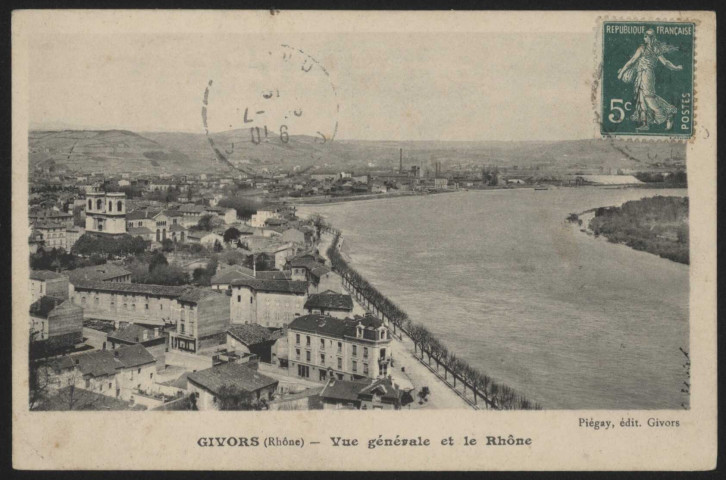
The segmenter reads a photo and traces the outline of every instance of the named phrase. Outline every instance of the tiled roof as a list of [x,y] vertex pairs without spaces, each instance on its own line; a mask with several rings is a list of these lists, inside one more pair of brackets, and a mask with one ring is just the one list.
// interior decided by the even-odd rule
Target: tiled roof
[[180,225],[176,224],[172,224],[169,228],[169,232],[173,232],[186,231],[187,229]]
[[373,383],[373,379],[364,379],[352,381],[347,381],[335,379],[330,379],[323,389],[320,393],[320,397],[327,399],[347,401],[358,401],[358,396],[361,391]]
[[364,338],[371,340],[375,340],[375,333],[373,330],[380,327],[383,323],[380,319],[370,315],[341,319],[327,315],[315,314],[310,314],[295,318],[288,327],[289,330],[293,330],[340,338],[347,337],[355,337],[357,324],[361,323],[364,328]]
[[118,277],[129,275],[132,273],[122,267],[109,263],[105,264],[75,269],[67,272],[71,282],[75,285],[77,282],[84,281],[102,281],[114,279]]
[[259,271],[259,270],[255,272],[255,277],[262,280],[289,280],[291,277],[291,271],[279,271],[275,270],[267,271]]
[[128,220],[136,220],[151,219],[160,213],[160,210],[152,209],[147,209],[138,209],[131,212],[127,213],[126,218]]
[[384,400],[396,402],[401,396],[401,391],[393,384],[392,380],[385,378],[381,379],[377,379],[369,385],[360,390],[359,397],[368,398],[372,397],[374,393],[378,392]]
[[211,285],[224,284],[229,284],[236,279],[245,277],[254,278],[254,274],[253,270],[247,268],[239,265],[236,265],[225,269],[221,271],[211,278]]
[[31,270],[30,275],[30,280],[39,280],[43,281],[47,280],[63,278],[68,278],[63,275],[52,271],[46,270]]
[[186,287],[182,286],[172,286],[148,284],[132,283],[104,282],[100,281],[80,281],[74,284],[76,291],[77,289],[95,290],[123,294],[154,295],[169,297],[179,297],[184,291]]
[[235,387],[245,392],[251,393],[266,387],[278,385],[278,381],[262,374],[243,364],[227,363],[215,367],[191,373],[187,377],[188,381],[204,388],[214,394],[218,394],[223,386]]
[[76,366],[83,375],[88,375],[94,377],[109,376],[114,375],[120,370],[126,368],[132,368],[156,362],[154,358],[140,343],[135,345],[124,346],[114,350],[97,350],[85,352],[57,358],[52,361],[57,371],[70,368]]
[[233,325],[228,328],[227,332],[241,342],[248,346],[255,345],[274,340],[277,338],[272,331],[258,324],[242,324],[240,325]]
[[310,274],[314,277],[318,279],[319,279],[324,275],[331,272],[332,270],[328,267],[324,265],[320,265],[310,270]]
[[[108,340],[117,340],[130,343],[142,343],[149,340],[155,340],[164,336],[160,333],[156,338],[154,335],[154,329],[135,324],[130,324],[120,328],[114,332],[108,334]],[[144,340],[144,332],[146,332],[147,338]]]
[[331,310],[329,309],[339,310],[352,311],[353,307],[353,302],[351,296],[347,294],[341,294],[330,291],[327,291],[322,293],[310,295],[304,307],[307,309],[322,309]]
[[214,296],[224,296],[225,294],[216,290],[209,288],[197,288],[194,287],[186,289],[176,300],[191,303],[196,303],[203,299]]
[[183,217],[184,215],[182,212],[176,209],[168,209],[163,212],[166,216],[171,217]]
[[241,278],[235,280],[230,284],[233,286],[241,286],[250,288],[259,291],[282,293],[301,294],[305,294],[307,291],[307,282],[302,281],[282,280],[269,280],[254,278]]
[[136,344],[115,349],[113,353],[118,353],[118,360],[127,368],[132,368],[156,362],[154,356],[140,344]]

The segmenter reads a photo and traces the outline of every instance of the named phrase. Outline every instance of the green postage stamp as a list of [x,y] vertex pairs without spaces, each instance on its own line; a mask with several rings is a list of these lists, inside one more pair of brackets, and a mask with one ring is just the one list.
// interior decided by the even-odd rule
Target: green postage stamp
[[605,21],[603,25],[602,52],[602,89],[600,127],[602,135],[647,136],[682,138],[690,138],[694,129],[694,45],[695,23],[663,22]]

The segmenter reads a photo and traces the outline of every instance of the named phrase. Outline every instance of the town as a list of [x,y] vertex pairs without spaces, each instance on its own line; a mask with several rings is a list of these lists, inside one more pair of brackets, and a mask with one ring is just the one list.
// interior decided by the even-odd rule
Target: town
[[[679,158],[652,165],[645,171],[606,171],[578,165],[555,174],[547,166],[442,168],[440,162],[414,164],[398,149],[398,165],[388,169],[326,170],[315,166],[275,172],[266,169],[224,168],[218,173],[168,174],[86,172],[50,160],[36,163],[31,172],[29,207],[30,290],[30,408],[42,410],[123,409],[182,410],[284,410],[336,408],[373,409],[430,408],[467,408],[498,404],[485,393],[493,382],[469,368],[419,326],[401,335],[404,327],[363,294],[335,248],[340,239],[322,217],[299,218],[296,205],[408,195],[421,195],[479,188],[554,188],[599,185],[629,186],[686,183]],[[498,388],[500,406],[513,403],[514,393]],[[530,408],[534,405],[519,398],[518,408]],[[457,373],[448,374],[453,365],[461,372],[457,388]]]

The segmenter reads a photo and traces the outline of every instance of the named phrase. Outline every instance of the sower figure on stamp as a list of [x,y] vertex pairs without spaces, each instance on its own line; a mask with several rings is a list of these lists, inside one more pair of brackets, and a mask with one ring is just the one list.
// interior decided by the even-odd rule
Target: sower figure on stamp
[[666,123],[666,130],[671,130],[673,123],[673,118],[678,109],[656,94],[655,89],[655,69],[658,62],[662,63],[665,67],[673,71],[681,71],[684,67],[675,65],[665,58],[665,54],[678,50],[678,48],[658,41],[653,30],[649,28],[644,35],[644,44],[639,46],[632,58],[618,71],[618,78],[627,83],[634,83],[635,103],[635,110],[631,117],[633,121],[640,122],[639,130],[648,130],[650,125]]

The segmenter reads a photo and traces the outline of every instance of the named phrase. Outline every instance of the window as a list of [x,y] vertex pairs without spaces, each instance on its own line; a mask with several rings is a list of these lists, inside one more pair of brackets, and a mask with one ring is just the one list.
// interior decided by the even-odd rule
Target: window
[[342,342],[338,342],[337,347],[338,354],[339,353],[343,352],[342,351]]
[[363,356],[364,358],[368,358],[368,347],[364,347],[363,350]]
[[122,201],[120,199],[117,203],[117,211],[122,211],[123,207]]
[[250,297],[250,304],[254,303],[253,302],[253,299],[251,295]]
[[369,372],[369,368],[367,363],[365,363],[363,364],[364,374],[366,374],[366,376]]
[[306,351],[306,361],[310,362],[311,360],[311,353],[310,351]]
[[296,349],[296,359],[299,359],[300,357],[300,349]]
[[112,384],[113,383],[109,382],[108,387],[110,390],[112,388]]
[[320,363],[321,365],[325,365],[325,356],[324,354],[320,354]]
[[342,358],[338,357],[337,359],[337,363],[338,369],[342,369]]
[[98,199],[96,203],[97,209],[100,210],[102,209],[102,200],[100,199]]
[[357,363],[356,361],[352,361],[352,370],[353,372],[357,372]]
[[141,372],[141,368],[138,368],[138,372],[136,372],[140,374]]
[[311,345],[311,340],[310,336],[306,336],[306,345],[309,346]]
[[186,324],[182,323],[180,325],[181,329],[180,327],[180,331],[183,335],[185,332],[185,325]]
[[300,334],[296,334],[296,344],[300,344]]
[[150,379],[153,379],[153,372],[151,372],[150,375]]
[[320,340],[320,348],[323,349],[325,348],[325,341],[322,337]]
[[353,356],[357,356],[357,345],[352,345],[352,354]]
[[91,210],[92,208],[92,201],[90,198],[88,201],[88,209]]
[[242,302],[241,301],[241,295],[238,295],[238,303]]
[[108,204],[108,208],[109,212],[111,212],[113,208],[111,207],[113,206],[112,201],[109,201]]
[[148,310],[149,310],[149,305],[147,302],[145,305],[145,309]]

